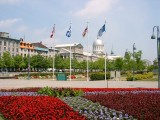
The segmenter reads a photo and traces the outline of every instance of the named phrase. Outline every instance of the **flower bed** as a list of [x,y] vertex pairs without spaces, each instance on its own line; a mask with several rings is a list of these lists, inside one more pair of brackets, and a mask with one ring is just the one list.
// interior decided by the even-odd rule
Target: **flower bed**
[[1,96],[0,99],[0,113],[2,113],[4,117],[10,120],[50,120],[84,120],[86,119],[85,116],[80,115],[78,112],[76,112],[66,104],[64,102],[57,98],[46,96]]
[[111,119],[115,120],[120,119],[120,120],[125,119],[129,119],[133,120],[134,119],[133,117],[128,115],[129,114],[125,114],[120,111],[117,111],[113,109],[108,108],[103,106],[98,103],[95,103],[91,101],[81,97],[63,97],[65,98],[61,98],[62,100],[74,109],[74,110],[79,111],[79,113],[84,115],[90,120],[111,120]]
[[[38,117],[42,119],[49,116],[54,116],[53,111],[55,113],[60,110],[61,114],[64,118],[56,118],[54,119],[67,120],[70,116],[70,119],[90,119],[88,120],[98,119],[100,120],[113,118],[114,119],[118,118],[129,119],[133,120],[132,117],[129,117],[130,115],[139,120],[160,120],[160,89],[154,88],[96,88],[52,88],[46,87],[44,88],[25,88],[9,90],[0,90],[0,104],[0,115],[8,115],[9,119],[18,119],[13,116],[21,117],[25,117],[29,119],[31,113],[33,119],[39,119],[36,116],[36,112],[38,113]],[[75,90],[79,90],[79,89],[84,91],[84,98],[80,97],[73,97],[75,92],[75,96],[80,95],[78,91],[76,94]],[[56,92],[56,96],[61,98],[61,100],[52,96],[53,97],[46,96],[46,93],[52,93],[53,91]],[[42,93],[42,95],[38,94],[39,89]],[[86,117],[79,115],[78,113],[85,115]],[[76,118],[71,118],[71,114]],[[64,117],[64,112],[67,117]],[[73,109],[76,111],[78,111],[74,113]],[[63,100],[64,102],[60,101]],[[68,105],[64,104],[67,103]],[[48,118],[51,119],[55,118]],[[48,94],[51,95],[53,94]]]
[[127,92],[121,91],[123,92],[118,91],[120,92],[108,92],[110,93],[102,92],[98,93],[98,92],[90,94],[86,94],[85,98],[86,98],[94,102],[98,102],[102,105],[107,107],[121,111],[123,111],[134,117],[139,119],[140,120],[160,120],[160,91],[156,91],[142,92],[132,92],[134,91]]

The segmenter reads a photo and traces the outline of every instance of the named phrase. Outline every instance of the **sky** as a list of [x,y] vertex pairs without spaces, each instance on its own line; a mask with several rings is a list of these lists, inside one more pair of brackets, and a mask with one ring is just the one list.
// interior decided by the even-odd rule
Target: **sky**
[[[104,42],[105,51],[109,55],[112,49],[116,55],[124,56],[126,49],[131,52],[133,52],[133,45],[135,42],[136,51],[142,50],[142,59],[147,59],[151,61],[157,58],[157,39],[152,40],[151,37],[154,26],[160,26],[160,10],[159,6],[160,4],[160,0],[0,0],[0,32],[6,32],[10,33],[10,37],[18,39],[23,38],[25,42],[41,42],[48,47],[52,47],[55,45],[60,44],[79,43],[83,45],[85,51],[92,52],[92,47],[93,43],[97,38],[97,34],[100,28],[104,25],[106,20],[106,30],[100,38]],[[71,22],[72,29],[71,38],[66,37],[66,32],[69,28]],[[87,25],[88,22],[88,32],[87,37],[83,38],[82,34],[84,30]],[[55,23],[55,35],[51,40],[50,36]],[[157,35],[157,29],[155,29],[154,34]]]

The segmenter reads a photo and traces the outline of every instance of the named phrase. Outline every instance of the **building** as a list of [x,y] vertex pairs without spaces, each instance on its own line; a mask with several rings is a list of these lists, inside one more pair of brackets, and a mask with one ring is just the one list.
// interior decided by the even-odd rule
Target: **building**
[[4,51],[9,51],[12,56],[19,55],[24,56],[22,57],[28,56],[28,53],[31,56],[40,54],[46,57],[52,57],[56,54],[58,54],[64,58],[69,58],[70,56],[70,49],[71,51],[71,58],[75,58],[79,61],[87,60],[88,59],[90,61],[95,61],[102,57],[104,58],[106,57],[111,60],[113,60],[121,56],[114,55],[108,56],[104,53],[104,45],[102,41],[103,40],[97,39],[93,42],[93,51],[92,53],[88,52],[86,52],[83,50],[83,46],[79,43],[65,44],[55,45],[54,50],[53,48],[49,48],[46,46],[41,43],[43,42],[38,42],[34,43],[26,42],[21,38],[20,40],[10,38],[9,35],[9,33],[4,32],[0,32],[0,56],[2,56]]
[[104,56],[105,55],[104,52],[104,45],[102,41],[103,40],[98,39],[94,41],[93,46],[93,54],[100,56]]
[[20,44],[20,50],[19,54],[23,56],[24,57],[28,55],[29,54],[31,55],[29,56],[38,55],[39,54],[46,57],[53,57],[53,55],[58,53],[58,50],[54,50],[51,48],[49,48],[42,44],[42,42],[32,43],[24,42],[23,39],[21,39]]
[[71,44],[65,44],[57,45],[56,44],[55,49],[59,50],[59,54],[64,58],[69,58],[70,56],[70,50],[71,52],[71,58],[75,58],[80,61],[81,61],[85,58],[82,57],[84,57],[83,54],[83,46],[79,43],[75,43]]
[[0,58],[2,56],[4,52],[8,51],[12,56],[15,56],[19,54],[20,46],[20,40],[11,38],[9,37],[9,33],[4,32],[0,32]]

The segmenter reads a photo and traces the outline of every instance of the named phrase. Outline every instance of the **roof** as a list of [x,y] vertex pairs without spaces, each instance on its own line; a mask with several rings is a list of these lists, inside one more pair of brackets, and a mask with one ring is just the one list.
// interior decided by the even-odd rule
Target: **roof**
[[96,39],[93,44],[93,46],[95,46],[104,45],[102,41],[103,40],[97,39]]
[[36,43],[32,43],[33,46],[41,48],[44,48],[49,49],[47,47],[40,42]]
[[58,48],[65,47],[70,47],[71,45],[71,47],[75,46],[79,46],[84,47],[79,43],[74,43],[72,44],[65,44],[55,45],[56,48],[60,47]]
[[18,42],[20,42],[20,40],[11,38],[1,37],[0,36],[1,39],[10,40]]

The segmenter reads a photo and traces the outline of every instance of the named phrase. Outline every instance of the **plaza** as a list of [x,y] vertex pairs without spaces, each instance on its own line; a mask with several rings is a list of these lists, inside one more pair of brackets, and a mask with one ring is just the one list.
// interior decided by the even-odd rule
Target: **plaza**
[[[63,87],[80,88],[107,88],[107,81],[104,80],[100,81],[54,81],[51,79],[32,79],[28,80],[24,79],[0,79],[0,89],[8,89],[17,88],[34,87],[47,87],[45,86],[54,87]],[[108,83],[108,88],[158,88],[158,82],[156,81],[119,81],[109,80]]]

